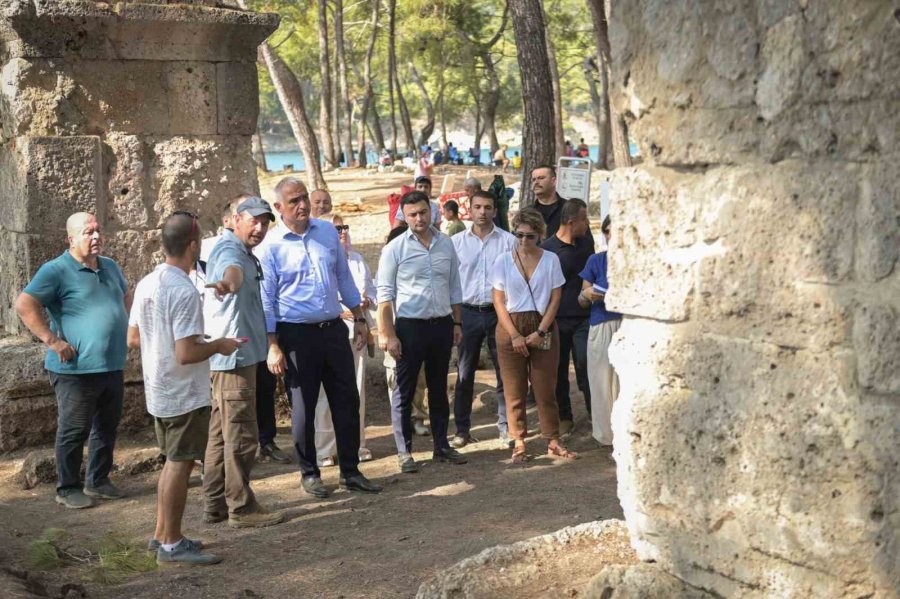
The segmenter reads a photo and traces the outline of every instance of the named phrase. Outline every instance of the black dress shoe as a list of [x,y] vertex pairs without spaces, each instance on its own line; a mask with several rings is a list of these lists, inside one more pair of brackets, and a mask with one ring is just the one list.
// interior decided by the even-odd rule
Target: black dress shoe
[[302,477],[301,482],[302,488],[309,494],[318,498],[326,498],[330,495],[330,491],[328,489],[323,483],[320,477],[316,476],[310,476],[308,477]]
[[402,473],[417,473],[419,469],[418,465],[410,454],[400,454],[398,458],[399,465]]
[[465,464],[468,460],[464,455],[452,448],[448,447],[433,451],[433,461],[444,462],[450,462],[454,464]]
[[367,493],[379,493],[382,491],[382,487],[372,482],[360,473],[345,477],[341,475],[339,482],[340,487],[349,491],[359,491]]

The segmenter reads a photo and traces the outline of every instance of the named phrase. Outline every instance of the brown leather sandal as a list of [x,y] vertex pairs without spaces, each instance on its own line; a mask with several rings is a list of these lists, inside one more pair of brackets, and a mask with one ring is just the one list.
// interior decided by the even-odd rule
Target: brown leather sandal
[[557,457],[570,460],[578,459],[578,454],[574,452],[568,450],[564,447],[558,444],[554,446],[548,445],[547,454],[552,457]]

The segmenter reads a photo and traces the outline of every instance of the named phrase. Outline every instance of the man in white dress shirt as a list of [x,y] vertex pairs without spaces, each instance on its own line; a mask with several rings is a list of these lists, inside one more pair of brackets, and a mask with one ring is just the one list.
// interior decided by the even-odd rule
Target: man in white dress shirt
[[472,194],[470,208],[473,219],[473,228],[451,237],[459,260],[462,291],[462,340],[458,348],[458,376],[455,390],[454,407],[456,434],[451,442],[451,447],[460,448],[476,440],[470,434],[474,380],[483,342],[487,338],[489,351],[494,365],[497,383],[495,396],[498,403],[498,430],[500,439],[506,448],[509,442],[506,408],[497,354],[495,335],[497,317],[492,301],[492,287],[491,276],[493,264],[498,257],[513,250],[518,242],[514,236],[494,225],[495,201],[491,194],[478,190]]

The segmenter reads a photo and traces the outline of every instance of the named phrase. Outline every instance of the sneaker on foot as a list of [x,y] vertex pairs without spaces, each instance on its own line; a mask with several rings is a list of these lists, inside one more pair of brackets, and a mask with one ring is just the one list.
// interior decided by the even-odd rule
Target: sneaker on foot
[[450,462],[458,465],[467,463],[467,458],[462,454],[456,450],[450,447],[446,448],[435,450],[433,454],[433,460],[440,462]]
[[216,511],[204,511],[204,522],[211,524],[215,524],[224,521],[229,518],[229,515],[227,509],[226,510]]
[[499,435],[499,444],[501,449],[509,449],[514,447],[514,441],[510,437],[508,431],[501,431]]
[[372,452],[368,448],[361,447],[358,452],[359,462],[371,461],[373,458]]
[[[157,539],[151,539],[148,543],[147,550],[150,552],[155,552],[159,550],[161,546],[161,542]],[[188,543],[195,545],[198,549],[202,549],[203,545],[202,541],[198,540],[188,539],[186,536],[185,539]]]
[[125,496],[124,492],[123,492],[111,482],[107,481],[93,488],[85,486],[83,491],[86,496],[113,500],[115,499],[119,499]]
[[277,511],[270,512],[260,507],[257,511],[245,514],[230,514],[228,520],[229,526],[235,528],[259,528],[266,527],[278,524],[284,521],[284,513]]
[[73,489],[63,494],[57,493],[55,500],[58,503],[70,509],[81,509],[93,507],[95,504],[93,500],[79,489]]
[[476,443],[477,439],[468,434],[463,435],[457,434],[451,439],[450,443],[451,447],[458,449],[462,448],[469,444]]
[[184,538],[170,551],[166,551],[161,545],[157,552],[157,564],[161,566],[192,565],[209,565],[221,562],[222,558],[212,554],[202,553],[199,547]]
[[415,473],[419,471],[418,465],[410,454],[406,453],[402,453],[398,455],[398,460],[401,472],[404,473]]
[[414,419],[413,424],[413,428],[416,435],[421,436],[426,436],[430,435],[430,430],[426,425],[424,420],[420,419]]

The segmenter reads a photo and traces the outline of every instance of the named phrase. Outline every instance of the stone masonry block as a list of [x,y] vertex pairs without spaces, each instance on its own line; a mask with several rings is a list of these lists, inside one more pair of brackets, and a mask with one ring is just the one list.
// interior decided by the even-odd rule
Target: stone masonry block
[[0,225],[13,231],[30,233],[57,231],[64,233],[66,220],[73,212],[84,211],[95,213],[102,222],[105,215],[105,203],[96,200],[103,195],[102,159],[99,138],[92,136],[52,137],[18,138],[7,143],[2,152],[4,163],[18,162],[17,187],[3,190],[5,204],[0,212]]
[[40,395],[46,395],[52,392],[46,372],[43,367],[45,352],[45,345],[34,341],[28,336],[0,338],[0,395],[9,399],[15,399]]
[[853,340],[858,362],[858,373],[860,385],[877,393],[892,394],[900,394],[900,319],[895,309],[888,305],[874,305],[868,304],[860,307],[855,314],[853,330]]
[[18,295],[43,263],[61,254],[67,247],[65,232],[60,230],[54,235],[49,231],[43,235],[20,233],[0,228],[0,293],[0,317],[0,321],[7,334],[26,334],[27,332],[14,310],[14,304]]
[[0,24],[0,40],[6,40],[0,48],[0,56],[21,57],[59,57],[70,55],[89,60],[146,60],[255,61],[257,45],[278,27],[278,15],[256,13],[227,8],[184,4],[122,3],[103,3],[84,0],[36,0],[32,2],[16,2],[6,8]]
[[692,191],[698,197],[704,197],[702,222],[704,239],[718,242],[720,250],[700,259],[698,316],[707,330],[794,347],[819,347],[842,343],[849,335],[849,320],[845,303],[830,285],[847,282],[851,276],[854,238],[853,227],[837,225],[853,222],[856,209],[858,167],[786,161],[763,169],[749,168],[714,169]]
[[152,160],[149,165],[150,186],[149,190],[154,200],[153,208],[156,221],[153,226],[161,226],[166,216],[179,209],[190,210],[201,216],[201,224],[204,232],[213,231],[218,227],[221,207],[232,198],[241,193],[259,193],[255,167],[250,150],[250,139],[245,136],[204,136],[200,137],[177,137],[146,140]]
[[134,230],[117,231],[107,234],[104,239],[103,254],[117,262],[122,270],[132,290],[138,282],[164,260],[160,242],[160,231],[156,229],[146,231]]
[[[682,258],[697,239],[696,214],[697,199],[673,191],[672,181],[679,177],[663,169],[644,170],[616,169],[610,177],[612,219],[614,230],[611,241],[609,276],[611,284],[607,304],[610,308],[628,314],[667,320],[684,320],[688,317],[694,284],[694,275],[690,264]],[[629,285],[621,285],[616,281],[629,281]]]
[[258,78],[256,65],[251,63],[216,63],[216,79],[218,107],[218,134],[233,134],[252,135],[256,130],[259,107]]
[[104,162],[107,190],[108,224],[118,229],[125,228],[147,228],[151,225],[152,209],[152,198],[147,190],[149,183],[147,179],[149,158],[144,140],[139,136],[112,132],[106,135],[104,149]]
[[53,441],[57,425],[57,409],[55,395],[46,395],[24,399],[6,399],[0,396],[0,451],[11,451],[22,447],[43,444]]
[[[216,65],[212,63],[198,62],[172,62],[165,65],[166,88],[168,93],[169,123],[168,133],[178,135],[192,135],[213,134],[217,133]],[[252,67],[255,73],[255,63]]]
[[894,159],[864,166],[862,175],[859,206],[858,204],[856,234],[857,238],[855,263],[857,275],[865,282],[874,282],[889,276],[897,267],[897,262],[900,257],[900,194],[896,193],[896,184],[900,177],[900,167]]

